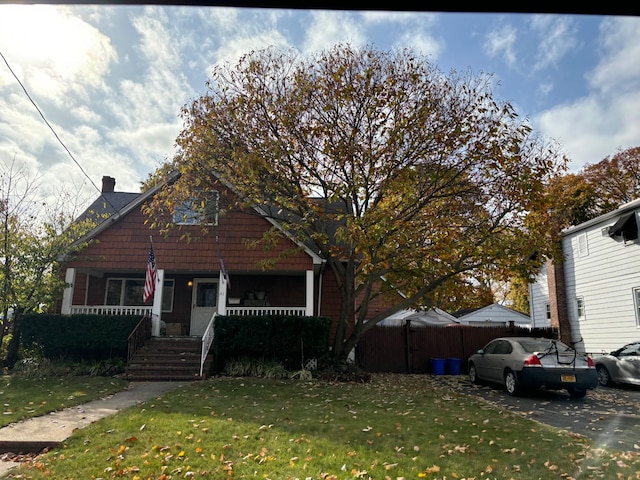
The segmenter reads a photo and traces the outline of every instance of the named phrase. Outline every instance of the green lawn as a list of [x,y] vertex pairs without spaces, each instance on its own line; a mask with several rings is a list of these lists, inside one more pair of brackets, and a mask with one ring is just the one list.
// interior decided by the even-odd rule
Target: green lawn
[[106,377],[77,377],[73,376],[44,378],[11,376],[5,375],[0,377],[0,410],[2,414],[0,421],[0,427],[31,417],[42,415],[65,408],[84,403],[123,390],[129,384],[125,380]]
[[11,471],[7,478],[50,479],[73,479],[124,478],[128,479],[237,478],[323,480],[340,479],[547,479],[551,478],[578,479],[640,479],[640,457],[636,454],[608,451],[592,448],[588,441],[491,406],[479,399],[463,395],[440,384],[428,375],[374,375],[371,383],[350,384],[219,377],[195,383],[95,423],[75,433],[63,446]]

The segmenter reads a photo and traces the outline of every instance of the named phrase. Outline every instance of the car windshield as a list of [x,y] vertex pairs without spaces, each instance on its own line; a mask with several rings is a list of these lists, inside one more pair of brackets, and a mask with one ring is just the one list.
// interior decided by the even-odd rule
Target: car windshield
[[528,353],[541,352],[547,351],[552,348],[554,343],[557,347],[558,351],[564,351],[570,349],[567,345],[559,341],[550,339],[539,339],[533,338],[531,339],[526,339],[518,341],[524,351]]

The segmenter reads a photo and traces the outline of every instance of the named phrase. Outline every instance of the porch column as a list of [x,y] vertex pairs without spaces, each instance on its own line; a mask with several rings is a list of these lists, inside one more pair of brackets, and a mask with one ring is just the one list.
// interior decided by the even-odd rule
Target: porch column
[[306,309],[305,314],[308,316],[313,316],[314,306],[314,301],[313,303],[314,295],[314,274],[313,270],[306,270],[306,298],[305,305]]
[[222,315],[226,315],[226,304],[228,285],[228,281],[222,269],[219,274],[219,281],[218,286],[219,284],[218,295],[218,303],[217,310],[218,314]]
[[161,315],[162,309],[162,302],[164,282],[164,269],[157,269],[156,284],[153,297],[152,316],[152,328],[151,332],[152,336],[156,337],[160,336]]
[[66,285],[63,294],[61,309],[61,313],[64,315],[69,315],[71,312],[71,308],[74,288],[75,280],[76,268],[67,268],[65,276],[65,281]]

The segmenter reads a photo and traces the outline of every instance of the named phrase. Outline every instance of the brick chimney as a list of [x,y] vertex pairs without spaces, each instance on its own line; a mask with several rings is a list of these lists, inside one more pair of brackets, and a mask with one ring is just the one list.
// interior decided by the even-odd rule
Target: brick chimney
[[108,176],[103,176],[102,179],[102,193],[112,193],[114,192],[115,182],[116,184],[115,178]]

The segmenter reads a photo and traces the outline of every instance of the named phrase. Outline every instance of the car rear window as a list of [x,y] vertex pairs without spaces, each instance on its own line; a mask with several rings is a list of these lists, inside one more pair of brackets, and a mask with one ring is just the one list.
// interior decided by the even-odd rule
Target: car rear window
[[[540,352],[544,352],[548,350],[552,347],[553,340],[549,339],[527,339],[519,341],[519,342],[525,352],[529,353]],[[555,341],[558,351],[564,351],[570,348],[560,341]]]

